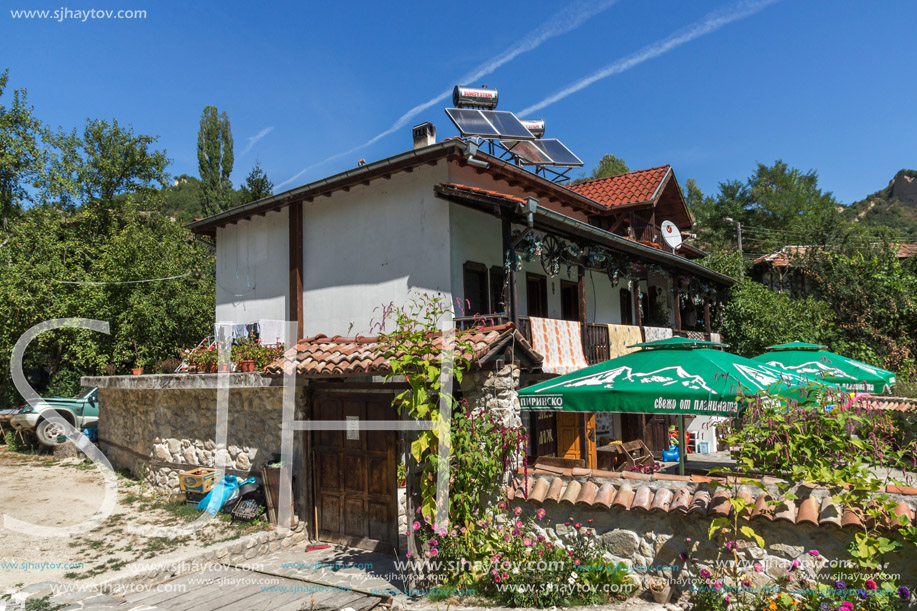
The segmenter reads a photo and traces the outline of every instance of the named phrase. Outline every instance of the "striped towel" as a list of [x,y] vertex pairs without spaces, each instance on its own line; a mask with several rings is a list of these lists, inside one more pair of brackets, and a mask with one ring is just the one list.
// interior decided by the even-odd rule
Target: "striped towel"
[[588,366],[582,348],[581,327],[579,322],[530,317],[532,342],[535,351],[544,356],[542,370],[546,373],[566,374],[584,368]]
[[670,328],[648,327],[643,327],[646,342],[656,341],[665,339],[669,339],[673,337],[673,330]]
[[628,325],[619,325],[609,324],[609,358],[611,359],[626,355],[637,350],[633,346],[643,341],[640,327]]

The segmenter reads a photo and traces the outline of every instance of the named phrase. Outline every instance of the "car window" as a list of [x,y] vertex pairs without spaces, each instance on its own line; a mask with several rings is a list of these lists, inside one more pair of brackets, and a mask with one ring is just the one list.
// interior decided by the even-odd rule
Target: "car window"
[[90,388],[83,391],[77,395],[72,398],[76,399],[84,399],[90,396],[95,390],[95,388]]

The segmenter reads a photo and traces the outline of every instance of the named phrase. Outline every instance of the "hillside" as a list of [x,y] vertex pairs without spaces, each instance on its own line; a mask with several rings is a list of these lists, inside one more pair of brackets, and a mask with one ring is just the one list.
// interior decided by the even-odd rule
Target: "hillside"
[[892,228],[900,233],[903,238],[917,239],[917,170],[900,170],[885,188],[870,195],[858,202],[853,203],[843,211],[848,220],[870,226],[880,226]]

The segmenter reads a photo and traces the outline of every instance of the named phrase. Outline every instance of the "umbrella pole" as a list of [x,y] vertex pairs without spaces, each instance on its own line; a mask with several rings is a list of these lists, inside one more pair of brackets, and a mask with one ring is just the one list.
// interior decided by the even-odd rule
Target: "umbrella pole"
[[686,451],[685,439],[686,439],[684,415],[678,415],[678,427],[679,431],[678,435],[679,451],[679,475],[685,475]]

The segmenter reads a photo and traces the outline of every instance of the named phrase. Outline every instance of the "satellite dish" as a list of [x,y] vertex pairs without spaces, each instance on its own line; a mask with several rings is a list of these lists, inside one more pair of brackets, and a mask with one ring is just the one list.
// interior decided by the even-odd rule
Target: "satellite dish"
[[669,245],[673,250],[677,250],[682,244],[683,240],[680,232],[676,225],[670,221],[666,220],[661,225],[662,236],[667,245]]

